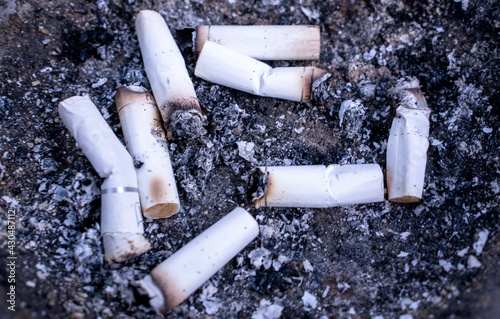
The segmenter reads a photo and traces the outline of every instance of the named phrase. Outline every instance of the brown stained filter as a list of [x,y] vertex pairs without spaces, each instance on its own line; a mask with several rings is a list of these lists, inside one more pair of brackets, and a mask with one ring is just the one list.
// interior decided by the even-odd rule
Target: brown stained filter
[[163,307],[158,310],[162,313],[167,313],[182,302],[187,296],[185,296],[177,285],[176,281],[169,277],[169,276],[161,267],[157,267],[152,270],[150,274],[152,279],[155,284],[160,290],[163,296],[164,300]]
[[209,26],[204,25],[206,26],[198,26],[196,29],[196,35],[195,46],[197,53],[198,57],[204,45],[208,38]]
[[[166,136],[153,95],[149,92],[144,92],[138,87],[125,87],[119,89],[115,96],[116,104],[124,131],[126,141],[132,153],[139,183],[139,190],[144,216],[148,218],[162,218],[169,217],[179,211],[180,206],[173,172],[167,168],[170,166]],[[126,114],[131,114],[128,120]],[[135,113],[127,113],[133,110]]]
[[152,198],[153,202],[159,203],[153,206],[152,206],[144,211],[144,215],[149,218],[159,218],[168,217],[179,211],[180,207],[177,203],[165,203],[165,199],[169,199],[169,189],[171,189],[165,182],[161,177],[154,177],[150,182],[149,189],[149,193]]
[[118,111],[124,106],[131,103],[137,103],[135,102],[142,103],[147,102],[157,104],[152,93],[148,91],[144,92],[138,92],[133,90],[128,87],[122,87],[117,90],[115,97],[115,101]]

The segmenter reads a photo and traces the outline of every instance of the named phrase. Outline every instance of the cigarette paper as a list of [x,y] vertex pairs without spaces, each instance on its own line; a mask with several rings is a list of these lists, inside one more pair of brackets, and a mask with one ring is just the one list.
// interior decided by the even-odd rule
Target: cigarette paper
[[165,134],[162,126],[161,119],[155,100],[151,93],[140,87],[119,87],[115,96],[116,104],[127,147],[133,159],[137,175],[141,205],[145,218],[161,218],[170,216],[179,211],[180,204]]
[[88,96],[75,96],[60,102],[59,107],[59,114],[64,124],[68,129],[101,178],[105,178],[101,188],[102,192],[101,205],[101,232],[103,239],[105,258],[108,262],[121,262],[127,259],[143,253],[150,248],[150,243],[143,237],[144,233],[137,186],[137,179],[132,159],[125,148],[118,139]]
[[205,134],[204,121],[196,94],[180,51],[162,16],[157,12],[149,10],[141,10],[137,16],[135,25],[146,73],[166,128],[168,138],[195,138]]
[[226,26],[216,25],[211,26],[203,25],[196,28],[196,38],[195,45],[199,55],[206,41],[214,42],[242,53],[253,58],[260,60],[318,60],[320,56],[320,31],[319,26],[309,25],[248,25],[244,26],[230,25]]
[[241,53],[213,42],[206,41],[199,56],[195,70],[195,75],[209,81],[235,89],[257,95],[277,98],[300,102],[304,102],[308,100],[312,99],[312,89],[328,78],[331,75],[325,71],[315,67],[290,67],[272,68],[266,64]]
[[243,208],[236,208],[231,212],[194,239],[152,270],[152,272],[137,283],[149,294],[151,306],[159,313],[166,313],[182,302],[236,255],[259,234],[259,227],[254,218]]
[[379,202],[384,200],[383,174],[379,165],[375,164],[359,164],[357,165],[331,165],[327,166],[319,165],[303,166],[259,167],[250,174],[249,183],[249,190],[256,208],[263,206],[268,207],[295,207],[322,208],[355,204],[361,204]]
[[393,121],[390,131],[387,148],[387,181],[389,196],[389,200],[396,202],[401,202],[406,203],[419,201],[422,197],[426,168],[429,131],[429,120],[430,110],[420,88],[418,80],[414,78],[400,80],[392,92],[397,105],[396,116]]

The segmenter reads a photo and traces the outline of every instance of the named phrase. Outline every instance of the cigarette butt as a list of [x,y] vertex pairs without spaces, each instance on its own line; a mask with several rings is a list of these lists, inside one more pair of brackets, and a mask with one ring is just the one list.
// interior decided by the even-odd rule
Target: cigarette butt
[[259,25],[250,25],[242,26],[232,25],[228,26],[214,25],[204,25],[197,27],[195,35],[195,44],[197,53],[200,54],[206,41],[209,41],[217,43],[251,57],[260,60],[318,60],[320,56],[320,31],[319,26],[309,25],[271,25],[267,26]]
[[203,126],[205,122],[194,88],[185,65],[185,62],[177,45],[174,40],[170,31],[163,18],[159,13],[149,10],[141,10],[137,16],[135,24],[146,73],[149,81],[166,129],[168,139],[179,138],[190,139],[198,137],[206,133]]
[[429,120],[430,110],[420,88],[419,81],[415,78],[408,78],[399,81],[392,92],[397,105],[396,116],[393,121],[390,131],[387,148],[387,182],[389,197],[390,201],[406,203],[416,202],[421,199],[423,191],[427,158],[428,141],[430,125]]
[[144,216],[148,218],[159,218],[168,217],[178,212],[180,208],[180,203],[169,153],[167,140],[161,122],[161,118],[153,96],[142,87],[121,87],[116,91],[115,100],[127,148],[134,161],[134,166],[136,170],[141,204]]
[[59,114],[64,124],[68,129],[101,178],[105,178],[101,188],[102,192],[101,205],[101,233],[103,240],[105,259],[109,262],[121,262],[127,259],[143,253],[149,249],[150,245],[143,235],[142,215],[140,209],[137,179],[132,159],[125,148],[118,139],[88,96],[75,96],[60,102],[59,107]]
[[359,165],[332,165],[326,166],[320,165],[302,166],[262,167],[256,168],[249,176],[249,192],[256,208],[263,206],[268,207],[291,207],[322,208],[355,204],[363,204],[384,201],[383,175],[379,164],[361,164]]
[[312,95],[312,88],[330,77],[330,74],[323,70],[313,67],[294,67],[272,68],[266,64],[236,51],[213,42],[206,41],[199,56],[195,70],[195,75],[208,81],[256,95],[271,97],[300,102],[304,102],[313,98]]
[[166,313],[182,302],[236,255],[258,235],[259,227],[256,221],[246,210],[238,207],[202,233],[152,270],[150,274],[137,283],[149,294],[151,306],[159,313]]

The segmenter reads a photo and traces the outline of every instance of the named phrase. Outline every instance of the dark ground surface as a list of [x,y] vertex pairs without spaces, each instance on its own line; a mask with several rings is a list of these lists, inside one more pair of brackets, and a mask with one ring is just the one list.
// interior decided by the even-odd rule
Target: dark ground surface
[[[261,235],[187,300],[168,314],[167,318],[276,318],[282,308],[281,318],[500,318],[499,153],[499,57],[500,7],[496,1],[357,1],[301,1],[273,0],[251,1],[115,1],[18,1],[0,0],[0,151],[0,181],[2,214],[0,228],[0,318],[156,318],[145,295],[133,285],[155,266],[238,205],[248,209],[261,225]],[[57,116],[57,102],[77,94],[89,94],[121,139],[122,135],[112,96],[118,86],[129,84],[149,85],[145,76],[133,22],[139,9],[160,10],[181,48],[192,76],[197,56],[192,52],[189,29],[201,24],[318,24],[322,31],[322,59],[311,63],[334,74],[319,90],[316,100],[306,104],[253,96],[192,77],[203,111],[208,120],[207,135],[200,140],[169,143],[183,209],[175,217],[145,222],[145,233],[154,248],[143,255],[119,265],[104,264],[99,229],[101,181]],[[418,77],[432,113],[426,184],[421,204],[384,203],[325,209],[253,209],[246,195],[246,177],[255,165],[378,163],[385,169],[385,147],[394,112],[388,90],[399,79],[407,75]],[[16,210],[16,313],[7,310],[8,277],[7,210]],[[255,143],[254,163],[239,156],[237,141]],[[361,109],[345,113],[340,127],[339,108],[345,100],[361,100]],[[281,62],[270,63],[275,66],[312,64],[304,61]]]

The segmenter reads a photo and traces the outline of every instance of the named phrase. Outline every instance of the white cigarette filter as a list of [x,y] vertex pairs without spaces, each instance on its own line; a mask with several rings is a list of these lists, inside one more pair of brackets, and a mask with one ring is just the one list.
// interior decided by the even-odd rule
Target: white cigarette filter
[[144,216],[148,218],[159,218],[168,217],[178,212],[180,208],[180,204],[174,175],[168,149],[168,145],[161,121],[161,117],[152,94],[143,88],[131,86],[119,88],[116,93],[115,100],[126,144],[129,152],[133,159],[137,176],[141,205]]
[[253,217],[243,208],[237,208],[195,238],[190,242],[152,270],[152,272],[137,283],[149,294],[151,306],[159,313],[166,313],[182,302],[236,255],[259,234],[259,226]]
[[375,164],[359,164],[355,165],[333,165],[325,166],[321,165],[303,166],[262,167],[256,168],[249,176],[249,192],[256,208],[263,206],[268,207],[289,207],[322,208],[347,205],[380,202],[384,200],[383,174],[379,165]]
[[143,236],[144,232],[137,185],[137,179],[132,159],[125,148],[118,139],[88,96],[75,96],[60,102],[59,107],[59,114],[64,124],[68,129],[101,178],[105,178],[101,188],[102,192],[101,205],[101,232],[103,240],[105,259],[109,262],[121,262],[127,259],[143,253],[150,248],[150,244]]
[[166,128],[168,138],[182,138],[189,139],[198,137],[206,133],[203,126],[205,121],[193,86],[180,51],[164,19],[159,13],[149,10],[141,10],[137,16],[135,25],[146,73]]
[[242,53],[253,58],[260,60],[318,60],[320,56],[320,31],[319,26],[309,25],[247,25],[243,26],[233,25],[205,25],[197,27],[195,35],[196,36],[195,45],[199,55],[206,41],[214,42]]
[[396,115],[393,121],[390,131],[387,148],[387,182],[389,197],[390,201],[406,203],[419,201],[422,197],[426,168],[429,131],[429,120],[430,110],[420,88],[418,79],[413,78],[408,78],[400,80],[393,90],[393,96],[397,104]]
[[325,71],[315,67],[290,67],[272,68],[267,64],[250,57],[234,50],[213,42],[206,41],[199,56],[195,70],[195,75],[208,81],[256,95],[271,97],[300,102],[303,102],[312,99],[312,89],[331,76]]

